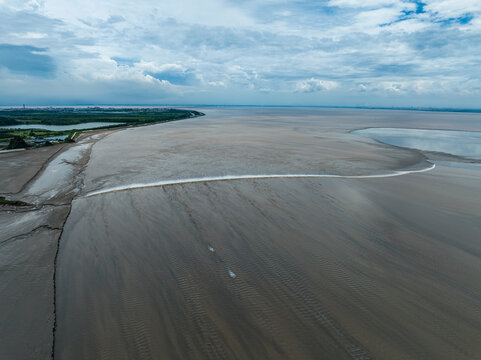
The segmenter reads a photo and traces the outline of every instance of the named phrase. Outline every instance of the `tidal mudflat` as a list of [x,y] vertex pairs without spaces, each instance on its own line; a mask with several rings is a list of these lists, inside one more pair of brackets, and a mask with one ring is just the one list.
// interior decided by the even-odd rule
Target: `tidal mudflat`
[[[478,238],[481,231],[481,170],[476,160],[457,166],[456,157],[439,163],[420,151],[395,147],[353,134],[352,130],[370,127],[394,127],[481,131],[479,114],[396,111],[292,108],[205,108],[205,117],[112,132],[86,138],[57,155],[27,185],[0,191],[33,204],[31,209],[2,211],[0,220],[9,231],[0,244],[2,297],[0,309],[0,356],[68,359],[345,359],[471,359],[481,357],[481,243]],[[67,169],[65,178],[50,177],[50,168]],[[34,305],[25,297],[29,292],[40,300]],[[319,178],[289,175],[334,175]],[[36,267],[44,271],[34,277]]]

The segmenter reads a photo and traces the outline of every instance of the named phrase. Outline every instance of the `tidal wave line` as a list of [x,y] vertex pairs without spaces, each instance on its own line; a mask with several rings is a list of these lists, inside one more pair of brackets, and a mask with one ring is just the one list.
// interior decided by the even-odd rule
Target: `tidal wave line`
[[197,183],[215,182],[239,180],[289,178],[332,178],[355,179],[386,178],[418,173],[422,173],[435,169],[435,164],[431,164],[431,166],[423,169],[416,170],[394,171],[390,173],[371,175],[344,175],[322,174],[269,174],[247,175],[230,175],[206,177],[191,178],[159,181],[150,183],[142,183],[125,185],[104,189],[92,192],[78,198],[85,198],[116,192],[139,189],[159,187],[177,185]]

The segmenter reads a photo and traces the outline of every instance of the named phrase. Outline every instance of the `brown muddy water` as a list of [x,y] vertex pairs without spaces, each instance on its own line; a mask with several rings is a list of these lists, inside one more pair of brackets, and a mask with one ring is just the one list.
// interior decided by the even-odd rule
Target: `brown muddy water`
[[[55,324],[53,354],[55,359],[481,359],[481,198],[481,165],[446,157],[433,168],[425,154],[415,150],[397,148],[349,133],[353,130],[368,127],[399,127],[434,129],[481,130],[480,115],[400,111],[320,109],[232,108],[206,109],[206,117],[120,131],[86,142],[49,166],[61,169],[90,151],[80,170],[69,169],[77,190],[62,190],[74,199],[60,239],[55,272]],[[46,174],[24,191],[27,199],[39,192],[40,201],[59,201],[53,190],[63,180]],[[45,333],[31,329],[33,338],[44,339]],[[285,177],[297,175],[335,175],[338,177]]]

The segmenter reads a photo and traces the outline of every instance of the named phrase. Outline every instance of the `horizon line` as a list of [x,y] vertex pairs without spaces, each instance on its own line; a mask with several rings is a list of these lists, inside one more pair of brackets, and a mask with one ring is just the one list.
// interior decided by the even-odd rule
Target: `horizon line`
[[159,108],[166,107],[241,107],[264,108],[314,108],[337,109],[355,109],[378,110],[396,110],[419,111],[453,112],[481,113],[481,108],[445,107],[417,106],[406,107],[400,106],[363,106],[347,105],[343,106],[339,105],[262,105],[244,104],[240,105],[226,104],[145,104],[131,104],[126,103],[122,104],[83,104],[61,105],[37,105],[33,105],[27,106],[26,104],[16,105],[0,105],[0,110],[11,109],[24,109],[49,108],[58,108],[93,107],[139,107],[155,107]]

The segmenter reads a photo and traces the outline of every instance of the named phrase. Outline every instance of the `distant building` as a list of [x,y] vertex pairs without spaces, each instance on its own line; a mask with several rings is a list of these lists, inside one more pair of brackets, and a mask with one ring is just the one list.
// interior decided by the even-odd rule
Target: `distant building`
[[34,143],[35,144],[44,144],[49,140],[38,138],[39,137],[35,138]]

